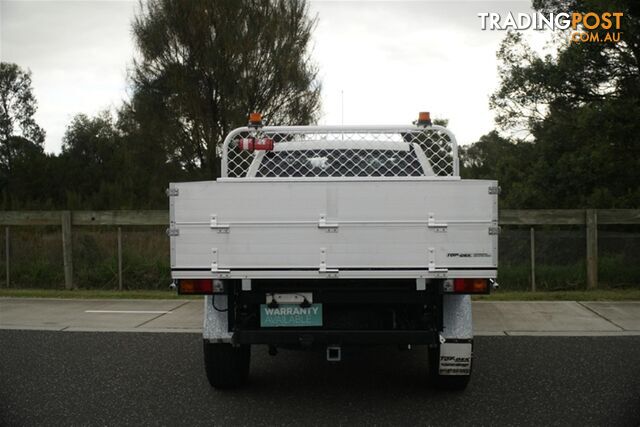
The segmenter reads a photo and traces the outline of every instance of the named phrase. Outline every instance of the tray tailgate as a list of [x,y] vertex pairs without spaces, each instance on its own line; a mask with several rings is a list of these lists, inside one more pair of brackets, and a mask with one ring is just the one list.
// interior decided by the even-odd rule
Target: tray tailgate
[[171,184],[171,188],[178,189],[178,195],[171,197],[171,227],[178,230],[178,235],[171,237],[171,263],[173,269],[209,270],[217,261],[217,268],[230,270],[231,275],[240,270],[319,270],[323,265],[329,269],[351,270],[366,269],[382,270],[409,269],[495,268],[497,264],[497,236],[488,230],[497,226],[497,195],[489,193],[489,188],[498,184],[494,181],[477,180],[279,181],[232,179],[226,180]]

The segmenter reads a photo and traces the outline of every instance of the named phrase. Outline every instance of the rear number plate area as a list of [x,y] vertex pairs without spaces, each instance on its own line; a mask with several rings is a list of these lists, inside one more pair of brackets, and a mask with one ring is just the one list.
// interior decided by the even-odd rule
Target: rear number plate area
[[280,304],[276,307],[270,307],[266,304],[260,304],[260,327],[308,327],[323,326],[322,303],[316,303],[306,307],[301,307],[300,304]]

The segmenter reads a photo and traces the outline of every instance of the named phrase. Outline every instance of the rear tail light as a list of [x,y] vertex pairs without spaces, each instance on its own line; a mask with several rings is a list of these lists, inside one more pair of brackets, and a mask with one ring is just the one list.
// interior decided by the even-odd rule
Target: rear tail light
[[254,150],[271,151],[274,149],[274,143],[273,139],[269,138],[256,138],[251,137],[247,138],[242,138],[238,140],[238,151],[246,151],[253,152]]
[[224,293],[224,284],[221,280],[207,279],[180,279],[178,282],[178,294],[187,294],[194,295],[205,294]]
[[449,283],[445,283],[444,290],[445,292],[463,294],[484,294],[489,293],[489,279],[481,279],[465,278],[463,279],[453,279],[453,281],[446,281]]

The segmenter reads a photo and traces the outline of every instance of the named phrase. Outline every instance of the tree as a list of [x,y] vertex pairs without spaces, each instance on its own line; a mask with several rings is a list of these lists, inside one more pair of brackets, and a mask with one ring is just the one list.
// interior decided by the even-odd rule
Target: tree
[[120,177],[127,172],[128,166],[123,160],[124,151],[120,136],[116,129],[110,112],[104,111],[93,117],[89,117],[84,114],[77,114],[68,126],[63,139],[62,152],[60,156],[64,165],[64,198],[69,208],[81,208],[104,209],[122,208],[122,199],[125,191],[120,184]]
[[[569,11],[586,12],[623,11],[621,42],[614,43],[573,43],[568,41],[568,34],[558,34],[555,38],[556,53],[541,57],[528,47],[519,33],[508,34],[499,50],[501,84],[491,98],[490,105],[496,112],[496,122],[502,131],[524,130],[528,133],[531,144],[517,144],[518,151],[524,149],[532,152],[524,156],[529,162],[514,164],[527,170],[526,176],[514,177],[522,180],[524,198],[518,199],[527,206],[513,207],[552,208],[637,208],[640,197],[640,66],[640,4],[634,1],[578,0],[567,1],[549,0],[534,0],[534,8],[539,11],[556,13]],[[500,162],[498,158],[492,158],[489,163]],[[607,30],[599,30],[601,38]]]
[[37,108],[36,100],[33,94],[31,84],[31,72],[22,70],[18,65],[12,63],[0,62],[0,137],[3,144],[16,134],[16,127],[21,131],[19,135],[39,145],[43,144],[45,133],[36,123],[33,117]]
[[103,111],[92,117],[82,114],[76,115],[68,126],[63,139],[62,154],[56,159],[60,165],[58,179],[62,179],[60,194],[55,195],[55,200],[62,200],[62,205],[72,209],[158,209],[166,207],[167,200],[164,192],[169,181],[184,178],[183,172],[178,164],[167,161],[166,153],[153,144],[153,137],[138,125],[129,106],[125,105],[114,115],[109,111]]
[[182,181],[194,178],[187,173],[176,160],[171,158],[167,151],[167,147],[157,143],[158,132],[156,126],[162,126],[157,117],[152,122],[146,121],[140,123],[137,119],[137,113],[129,105],[125,105],[119,110],[116,127],[122,138],[123,161],[127,166],[120,177],[123,187],[127,189],[128,203],[128,208],[147,209],[166,209],[167,201],[165,191],[170,181]]
[[[640,4],[632,0],[533,0],[533,7],[542,13],[579,12],[590,12],[623,11],[621,42],[585,43],[569,42],[571,29],[556,35],[554,39],[556,52],[540,57],[526,43],[521,33],[513,32],[506,36],[497,53],[501,82],[500,86],[490,99],[490,105],[497,112],[496,121],[501,129],[534,130],[552,109],[574,108],[608,100],[632,97],[638,99],[640,95]],[[598,30],[601,36],[613,30]]]
[[529,208],[534,207],[539,199],[536,187],[531,185],[530,179],[531,167],[534,154],[534,145],[523,141],[516,143],[499,135],[497,131],[493,131],[483,136],[477,142],[469,146],[463,146],[459,148],[461,171],[461,177],[465,179],[497,179],[501,185],[500,207],[505,208]]
[[12,181],[11,177],[14,167],[15,158],[43,154],[42,146],[44,139],[45,133],[36,123],[33,117],[36,110],[36,101],[32,91],[31,82],[31,73],[23,70],[16,64],[0,62],[0,188],[5,195],[3,199],[11,201]]
[[313,121],[318,114],[320,86],[316,79],[317,70],[308,57],[308,46],[315,21],[307,17],[307,6],[304,1],[288,0],[263,1],[259,0],[235,1],[198,0],[186,2],[175,0],[152,0],[140,4],[140,12],[133,23],[133,33],[141,58],[135,61],[133,74],[134,94],[131,106],[140,122],[156,123],[157,144],[164,147],[171,159],[178,161],[187,170],[201,170],[203,176],[213,177],[219,174],[219,146],[227,133],[235,127],[245,125],[250,111],[259,111],[269,124],[290,123],[305,124]]

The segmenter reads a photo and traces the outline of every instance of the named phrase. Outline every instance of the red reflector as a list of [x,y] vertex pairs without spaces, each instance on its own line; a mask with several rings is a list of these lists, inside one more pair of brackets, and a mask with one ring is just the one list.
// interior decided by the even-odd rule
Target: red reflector
[[454,293],[488,293],[488,279],[454,279]]
[[178,294],[213,294],[213,279],[182,279],[178,281]]

